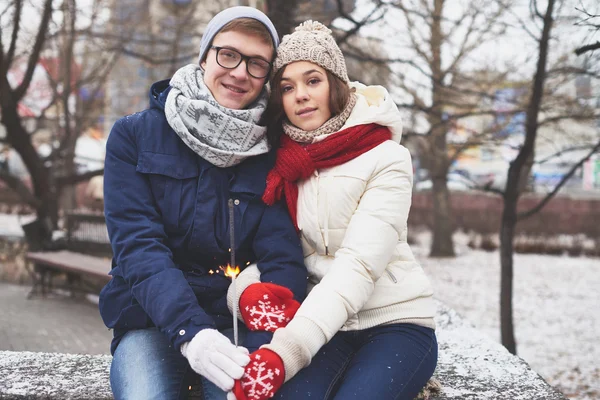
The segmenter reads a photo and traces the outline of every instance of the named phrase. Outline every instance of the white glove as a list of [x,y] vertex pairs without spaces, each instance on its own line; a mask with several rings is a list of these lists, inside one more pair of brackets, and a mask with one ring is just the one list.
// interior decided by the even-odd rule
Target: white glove
[[237,347],[231,343],[228,338],[215,329],[203,329],[194,336],[190,342],[184,343],[181,347],[181,352],[188,360],[192,369],[197,373],[208,379],[225,392],[231,391],[234,385],[234,380],[242,377],[244,373],[244,368],[250,361],[248,350],[244,347]]
[[227,395],[227,400],[237,400],[237,399],[234,393],[232,392],[228,392]]

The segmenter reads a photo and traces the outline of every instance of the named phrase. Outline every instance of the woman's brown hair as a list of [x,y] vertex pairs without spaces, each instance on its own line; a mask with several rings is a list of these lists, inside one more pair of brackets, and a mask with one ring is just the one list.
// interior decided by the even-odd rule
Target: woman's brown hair
[[[280,138],[283,132],[282,125],[286,117],[283,106],[281,84],[283,74],[286,68],[284,67],[275,74],[271,80],[271,93],[266,110],[263,114],[261,125],[267,126],[267,137],[270,144],[273,148],[278,147]],[[329,85],[329,108],[333,117],[339,114],[343,111],[349,100],[352,90],[346,83],[328,70],[325,70]]]

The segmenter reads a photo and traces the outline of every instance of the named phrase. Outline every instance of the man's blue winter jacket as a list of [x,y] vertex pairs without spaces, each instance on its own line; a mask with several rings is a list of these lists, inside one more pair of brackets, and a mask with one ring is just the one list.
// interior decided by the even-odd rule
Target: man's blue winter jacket
[[123,334],[130,330],[156,326],[167,335],[176,348],[193,337],[199,330],[210,327],[220,329],[232,326],[232,317],[226,305],[226,294],[230,281],[222,272],[214,273],[230,261],[228,199],[234,199],[236,264],[243,267],[256,261],[263,282],[271,282],[290,288],[298,301],[302,301],[306,293],[307,278],[300,241],[283,203],[268,207],[261,200],[268,172],[274,161],[274,152],[248,159],[234,167],[218,168],[198,156],[186,146],[168,124],[164,114],[164,103],[169,90],[168,81],[154,83],[150,92],[150,109],[122,118],[115,123],[107,143],[104,184],[106,221],[114,254],[112,278],[100,294],[100,311],[105,324],[115,330],[111,351],[115,350]]

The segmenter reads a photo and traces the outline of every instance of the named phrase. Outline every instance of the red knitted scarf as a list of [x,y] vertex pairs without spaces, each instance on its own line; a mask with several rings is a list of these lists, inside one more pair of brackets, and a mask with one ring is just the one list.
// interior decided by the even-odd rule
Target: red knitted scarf
[[277,155],[274,168],[268,173],[265,191],[262,198],[266,204],[271,205],[284,196],[290,214],[297,230],[297,205],[298,191],[297,180],[308,178],[315,170],[340,165],[372,149],[387,140],[391,139],[391,134],[388,128],[373,124],[368,124],[351,127],[331,135],[322,141],[304,146],[299,144],[291,139],[286,135],[282,135],[281,146],[277,151]]

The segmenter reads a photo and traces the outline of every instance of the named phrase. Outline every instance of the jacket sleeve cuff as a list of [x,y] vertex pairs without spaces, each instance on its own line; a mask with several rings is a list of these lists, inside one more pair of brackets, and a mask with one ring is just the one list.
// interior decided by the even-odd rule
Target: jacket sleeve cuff
[[276,330],[274,334],[273,339],[270,343],[261,347],[274,351],[280,356],[284,364],[285,374],[285,383],[292,378],[303,368],[309,365],[314,356],[327,341],[323,331],[313,322],[306,318],[300,317],[294,317],[286,327]]
[[197,333],[204,329],[211,328],[216,329],[216,325],[213,323],[206,323],[198,324],[194,321],[194,317],[186,323],[179,326],[177,330],[171,333],[170,337],[175,349],[180,349],[183,344],[188,342],[192,340]]
[[230,311],[233,315],[233,305],[237,303],[237,318],[243,322],[242,316],[239,310],[239,301],[242,294],[246,289],[250,285],[261,282],[260,279],[261,274],[256,264],[251,264],[244,269],[235,279],[236,284],[235,293],[235,297],[234,294],[233,285],[229,286],[227,294],[227,304]]

